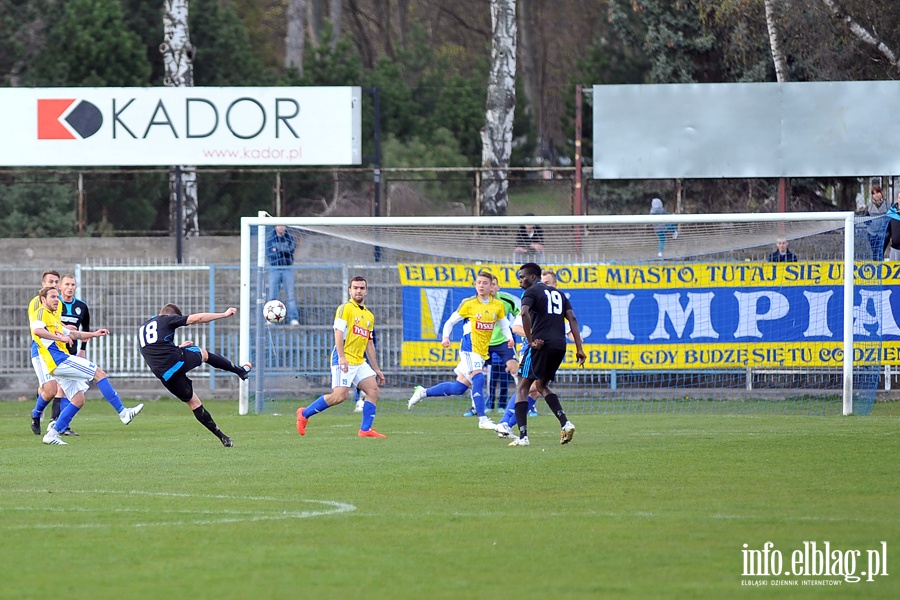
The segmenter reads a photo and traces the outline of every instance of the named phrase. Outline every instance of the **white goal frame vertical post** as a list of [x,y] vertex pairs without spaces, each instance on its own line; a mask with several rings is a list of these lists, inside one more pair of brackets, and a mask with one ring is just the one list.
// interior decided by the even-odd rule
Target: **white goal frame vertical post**
[[[240,275],[239,344],[239,355],[240,365],[249,362],[250,353],[249,338],[252,301],[250,297],[250,281],[251,265],[249,259],[251,252],[251,245],[250,226],[244,223],[249,218],[243,217],[241,221],[241,235],[240,244],[241,252]],[[265,265],[265,223],[258,223],[258,239],[256,255],[256,265],[258,269]],[[249,380],[241,380],[239,387],[239,415],[246,415],[249,411]],[[256,221],[271,222],[271,216],[265,211],[259,211]]]
[[[853,411],[853,312],[855,265],[854,260],[854,213],[850,211],[825,212],[700,214],[696,215],[677,214],[661,215],[527,216],[529,223],[543,225],[589,226],[594,225],[632,225],[662,223],[682,224],[693,223],[808,222],[821,221],[844,221],[843,345],[842,381],[842,415],[850,415]],[[352,217],[271,217],[261,210],[258,217],[241,217],[241,235],[240,330],[239,353],[241,363],[248,362],[250,355],[250,313],[255,308],[250,297],[251,256],[255,256],[258,267],[264,265],[264,240],[260,240],[256,255],[251,254],[250,239],[251,227],[260,227],[260,235],[264,236],[265,226],[276,224],[301,227],[354,226],[366,225],[377,226],[432,226],[437,223],[448,226],[517,226],[523,224],[523,216],[474,217]],[[249,387],[243,381],[240,387],[239,414],[244,415],[249,412]]]
[[844,284],[843,289],[844,295],[843,334],[843,415],[847,416],[853,414],[853,361],[854,357],[853,330],[853,310],[855,275],[855,258],[854,254],[855,240],[855,224],[854,213],[850,212],[845,218],[844,231]]

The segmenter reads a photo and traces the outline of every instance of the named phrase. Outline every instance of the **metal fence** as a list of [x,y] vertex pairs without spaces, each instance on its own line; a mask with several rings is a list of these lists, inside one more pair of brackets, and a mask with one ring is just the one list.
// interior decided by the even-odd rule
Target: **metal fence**
[[[158,313],[160,308],[168,302],[179,304],[187,312],[221,311],[230,306],[237,306],[237,290],[239,286],[239,270],[238,266],[140,264],[118,265],[75,265],[75,278],[79,283],[78,296],[89,305],[92,329],[105,328],[112,332],[109,336],[89,340],[87,356],[114,378],[153,379],[138,351],[137,328],[143,321]],[[0,286],[0,383],[3,388],[19,391],[33,387],[35,378],[30,360],[31,337],[28,331],[25,307],[38,291],[42,269],[7,267],[3,270],[4,285]],[[237,322],[219,321],[190,332],[197,345],[237,359]],[[209,378],[210,389],[215,389],[215,371],[203,368],[196,375]]]
[[[238,265],[217,265],[135,264],[75,265],[74,273],[79,284],[77,296],[86,302],[90,308],[92,329],[107,328],[111,335],[90,340],[87,355],[113,378],[122,389],[130,390],[155,381],[139,353],[137,334],[139,325],[158,312],[165,303],[174,302],[187,314],[195,312],[220,312],[231,306],[239,306],[240,273]],[[331,326],[336,306],[346,300],[346,268],[340,264],[332,266],[295,264],[298,283],[296,291],[301,320],[300,326],[279,325],[264,328],[250,361],[265,366],[270,377],[266,384],[271,393],[296,395],[312,388],[320,389],[329,383],[328,359],[334,340]],[[30,356],[31,337],[28,331],[25,307],[38,291],[42,268],[5,267],[0,292],[0,388],[14,394],[30,394],[35,382]],[[399,365],[402,337],[402,307],[395,293],[398,284],[396,265],[373,264],[359,271],[371,281],[370,302],[378,306],[380,357],[387,373],[397,374],[388,366]],[[191,339],[200,346],[237,361],[239,346],[238,318],[214,321],[204,326],[182,330],[182,339]],[[237,379],[204,366],[191,373],[193,378],[209,386],[210,392],[235,390]],[[165,395],[164,389],[158,386],[157,393]]]

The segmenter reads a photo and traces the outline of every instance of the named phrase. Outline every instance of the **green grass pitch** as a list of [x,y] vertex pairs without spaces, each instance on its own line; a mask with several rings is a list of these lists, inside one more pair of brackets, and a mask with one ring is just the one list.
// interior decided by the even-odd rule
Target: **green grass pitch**
[[[390,437],[384,440],[356,438],[360,418],[345,407],[312,418],[306,437],[296,435],[293,414],[238,417],[236,402],[206,402],[218,423],[235,440],[235,448],[223,448],[178,401],[150,401],[132,425],[122,426],[106,402],[92,397],[73,425],[82,434],[67,446],[47,447],[29,430],[30,402],[0,402],[0,598],[170,599],[381,598],[401,599],[472,598],[900,598],[900,405],[879,403],[868,417],[661,415],[573,416],[578,430],[572,445],[559,446],[557,421],[546,413],[530,421],[532,447],[510,448],[492,432],[476,430],[475,419],[391,412],[377,417],[376,428]],[[865,570],[865,551],[887,545],[887,576],[833,587],[780,587],[774,580],[826,579],[811,577],[753,577],[768,584],[750,588],[742,574],[742,548],[761,549],[768,540],[788,558],[806,540],[863,553],[856,571]]]

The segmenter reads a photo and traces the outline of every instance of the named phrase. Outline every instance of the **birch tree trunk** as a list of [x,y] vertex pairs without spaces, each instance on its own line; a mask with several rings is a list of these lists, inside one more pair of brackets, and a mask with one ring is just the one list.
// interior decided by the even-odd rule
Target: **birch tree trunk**
[[486,215],[506,215],[508,206],[508,170],[512,145],[512,135],[516,96],[515,91],[517,28],[516,19],[516,0],[491,0],[492,26],[492,40],[491,63],[487,95],[485,127],[481,130],[482,146],[482,166],[485,170],[482,179],[482,212]]
[[303,62],[305,38],[305,19],[307,8],[307,0],[289,0],[286,14],[287,26],[285,42],[285,55],[284,64],[286,68],[296,70],[301,78],[303,74]]
[[900,71],[900,59],[895,51],[876,35],[868,30],[855,20],[836,0],[822,0],[835,18],[846,23],[852,34],[865,43],[875,48],[898,71]]
[[789,73],[783,51],[783,46],[780,32],[777,26],[777,19],[775,3],[780,0],[764,0],[765,14],[771,52],[776,73],[776,78],[778,82],[785,82],[789,81]]
[[[164,41],[160,47],[165,69],[164,84],[170,87],[193,87],[193,67],[194,49],[190,41],[188,22],[188,0],[164,0],[163,22],[164,26]],[[180,166],[180,178],[175,166],[171,168],[169,174],[170,202],[170,233],[191,237],[199,235],[198,212],[197,177],[196,166]],[[177,232],[178,214],[177,189],[181,187],[183,200],[181,211],[183,228],[181,232]]]

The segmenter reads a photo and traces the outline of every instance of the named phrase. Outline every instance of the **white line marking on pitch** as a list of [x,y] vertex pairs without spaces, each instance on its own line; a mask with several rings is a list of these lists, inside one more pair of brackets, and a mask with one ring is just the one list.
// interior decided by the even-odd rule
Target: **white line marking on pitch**
[[[97,513],[144,513],[158,515],[198,515],[198,518],[161,521],[141,523],[130,523],[126,526],[137,528],[142,527],[201,525],[312,518],[356,511],[355,505],[336,501],[301,499],[290,499],[291,503],[305,503],[323,506],[322,510],[288,511],[245,511],[230,509],[185,509],[169,510],[125,508],[108,509],[104,508],[92,509],[80,507],[47,507],[42,505],[30,506],[6,507],[3,510],[28,512]],[[171,492],[152,492],[137,490],[124,491],[102,490],[58,490],[52,492],[58,497],[46,499],[55,502],[64,498],[68,494],[118,495],[127,496],[157,496],[179,498],[204,498],[218,500],[281,501],[285,499],[263,496],[247,496],[192,494]],[[54,529],[59,527],[58,523],[52,524],[27,524],[4,526],[0,525],[0,529]],[[87,524],[67,523],[66,528],[109,528],[110,524]],[[48,493],[48,489],[17,489],[6,492],[31,494],[38,493]]]

